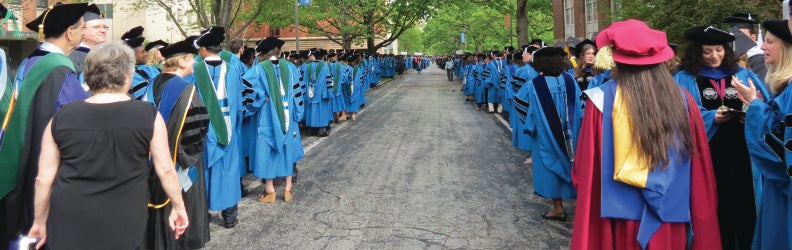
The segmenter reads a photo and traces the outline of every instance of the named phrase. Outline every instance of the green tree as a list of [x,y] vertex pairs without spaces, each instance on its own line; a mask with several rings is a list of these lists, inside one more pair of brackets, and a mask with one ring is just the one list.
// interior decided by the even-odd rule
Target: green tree
[[776,0],[699,0],[695,1],[685,0],[670,0],[666,1],[648,0],[621,0],[621,8],[615,13],[607,13],[612,21],[619,21],[632,18],[645,21],[652,28],[666,31],[669,41],[679,43],[686,43],[684,32],[690,28],[702,25],[710,25],[722,28],[728,28],[722,20],[736,12],[747,12],[759,14],[762,19],[773,18],[781,18],[780,3]]
[[425,51],[424,46],[423,37],[423,33],[418,27],[414,27],[405,31],[400,37],[398,41],[399,49],[400,52],[407,52],[411,53],[416,52],[421,52]]
[[[160,9],[164,11],[180,32],[186,39],[189,35],[185,29],[189,27],[196,27],[201,28],[211,26],[218,26],[226,28],[228,34],[232,37],[241,37],[242,31],[247,30],[248,26],[252,24],[257,16],[263,12],[265,5],[265,1],[223,0],[134,0],[133,5],[136,9],[141,10]],[[195,15],[197,19],[196,23],[188,23],[182,22],[180,17],[185,14],[190,15]],[[184,13],[178,13],[174,6],[178,6],[178,3],[185,3],[192,9]]]

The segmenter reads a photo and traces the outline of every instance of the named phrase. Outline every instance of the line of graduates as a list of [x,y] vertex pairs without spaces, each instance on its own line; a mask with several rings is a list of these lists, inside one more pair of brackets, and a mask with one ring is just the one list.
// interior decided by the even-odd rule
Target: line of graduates
[[[541,217],[550,220],[568,220],[562,199],[577,198],[571,249],[751,249],[790,249],[789,210],[789,175],[785,164],[788,121],[784,95],[790,72],[786,63],[792,38],[786,21],[767,20],[761,26],[767,31],[764,42],[755,26],[760,23],[756,14],[737,13],[723,21],[731,28],[727,31],[711,26],[692,27],[683,34],[689,42],[682,57],[676,55],[676,45],[666,43],[665,33],[651,29],[643,22],[636,20],[616,22],[590,40],[586,39],[567,48],[545,47],[537,40],[515,52],[510,46],[502,50],[454,57],[455,74],[462,79],[462,92],[478,111],[485,106],[490,113],[507,113],[512,131],[513,146],[533,153],[526,162],[532,165],[534,190],[540,196],[552,199],[553,207]],[[672,98],[668,92],[684,94]],[[677,125],[663,119],[676,120]],[[677,97],[677,104],[668,103]]]
[[[144,235],[126,235],[146,249],[200,249],[210,240],[209,231],[210,211],[220,211],[224,227],[233,229],[238,223],[238,203],[243,194],[242,178],[249,173],[265,181],[265,190],[257,198],[262,203],[274,203],[277,195],[273,180],[279,178],[286,180],[282,198],[287,202],[292,201],[292,181],[297,169],[297,162],[305,156],[300,138],[300,124],[329,132],[329,123],[335,119],[345,119],[348,115],[354,120],[361,107],[365,105],[365,91],[379,83],[379,76],[392,77],[397,68],[396,56],[367,56],[357,52],[329,53],[320,49],[305,51],[307,62],[280,52],[285,41],[272,37],[258,41],[242,62],[241,54],[222,49],[226,36],[223,27],[209,27],[198,35],[170,44],[160,41],[145,43],[144,27],[135,27],[124,34],[120,40],[134,51],[136,63],[129,90],[129,97],[155,105],[167,125],[168,140],[189,220],[189,228],[177,239],[168,221],[172,205],[154,173],[148,180],[149,193],[148,218]],[[3,125],[0,135],[0,180],[2,246],[18,236],[26,234],[33,220],[33,184],[36,176],[40,142],[44,126],[61,106],[88,98],[91,94],[83,84],[84,75],[80,67],[93,46],[106,40],[88,42],[86,29],[107,30],[96,5],[80,4],[56,4],[27,26],[40,32],[43,43],[23,63],[13,83],[4,73],[0,109]]]

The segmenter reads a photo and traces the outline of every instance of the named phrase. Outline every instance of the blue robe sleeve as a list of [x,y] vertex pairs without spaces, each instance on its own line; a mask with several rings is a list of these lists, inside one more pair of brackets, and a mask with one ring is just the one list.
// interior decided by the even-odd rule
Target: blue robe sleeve
[[296,91],[300,91],[301,85],[299,78],[299,74],[297,69],[295,65],[289,63],[289,72],[293,72],[290,77],[290,81],[292,89],[291,91],[295,91],[296,92],[292,95],[294,99],[293,101],[295,105],[291,110],[292,114],[292,118],[294,122],[293,125],[297,127],[297,122],[302,120],[304,117],[304,101],[302,97]]
[[[786,167],[792,156],[789,150],[785,150],[783,146],[791,137],[792,130],[783,126],[782,122],[792,111],[792,89],[786,88],[783,92],[768,102],[764,102],[758,99],[751,102],[746,113],[745,124],[745,133],[746,141],[752,161],[762,174],[763,177],[778,180],[789,180],[786,171]],[[784,138],[777,137],[780,131],[784,131]],[[782,159],[782,157],[787,159],[785,163]],[[771,147],[773,144],[775,148]]]
[[674,80],[681,86],[688,90],[691,94],[691,95],[695,100],[703,119],[708,140],[712,138],[717,131],[718,125],[714,123],[714,119],[717,112],[717,110],[708,110],[701,105],[701,101],[700,92],[695,77],[685,71],[680,71],[674,76]]

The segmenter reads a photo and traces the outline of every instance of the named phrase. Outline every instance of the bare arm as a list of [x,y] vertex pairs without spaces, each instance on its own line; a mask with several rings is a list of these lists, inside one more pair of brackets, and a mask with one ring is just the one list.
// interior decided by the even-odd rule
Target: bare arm
[[162,187],[171,201],[173,208],[169,219],[171,228],[176,232],[176,239],[184,232],[188,225],[188,220],[182,196],[181,189],[173,161],[169,149],[167,137],[167,130],[163,119],[159,113],[157,113],[154,129],[153,137],[151,141],[150,148],[155,170],[160,180]]
[[48,218],[50,206],[50,200],[52,188],[60,163],[60,152],[53,138],[51,129],[52,121],[51,119],[44,131],[42,138],[41,151],[39,158],[39,168],[35,183],[34,210],[34,222],[28,234],[31,237],[41,238],[40,242],[37,246],[39,249],[46,241],[46,222]]

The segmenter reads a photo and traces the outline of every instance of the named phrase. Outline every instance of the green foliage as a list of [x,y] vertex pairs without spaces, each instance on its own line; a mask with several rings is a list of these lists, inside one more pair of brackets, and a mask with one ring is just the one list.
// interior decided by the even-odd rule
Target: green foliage
[[665,31],[670,42],[681,43],[688,43],[684,38],[684,32],[690,28],[702,25],[710,25],[722,28],[728,28],[722,20],[736,12],[747,12],[759,14],[762,20],[769,18],[781,18],[781,7],[779,1],[775,0],[669,0],[621,0],[621,9],[615,13],[606,13],[612,21],[619,21],[632,18],[645,21],[652,28]]
[[[487,50],[500,50],[511,43],[515,47],[519,46],[516,36],[517,20],[515,16],[516,7],[511,0],[476,0],[472,1],[454,1],[439,8],[436,14],[431,17],[423,30],[424,46],[428,54],[450,54],[461,48],[466,52],[479,52]],[[548,41],[552,40],[552,3],[548,0],[516,0],[520,1],[527,1],[528,31],[528,39],[539,38]],[[511,32],[505,23],[505,13],[511,13]],[[465,32],[465,44],[460,44],[460,36],[461,32]]]
[[418,27],[414,27],[405,31],[400,37],[398,41],[398,48],[399,52],[408,52],[412,54],[414,52],[424,52],[425,50],[424,48],[423,33]]

